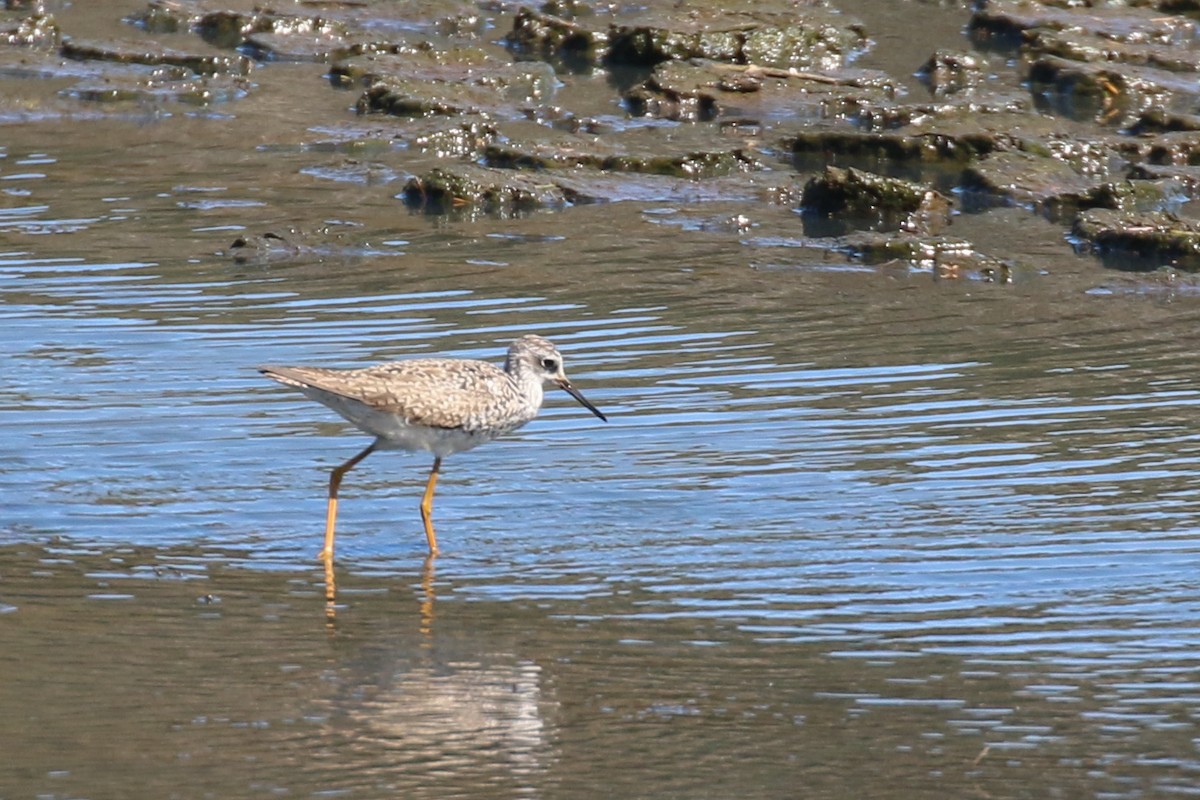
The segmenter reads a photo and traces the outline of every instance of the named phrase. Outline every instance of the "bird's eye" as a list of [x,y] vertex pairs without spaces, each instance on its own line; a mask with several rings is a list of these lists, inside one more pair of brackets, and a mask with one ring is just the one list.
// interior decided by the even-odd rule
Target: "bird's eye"
[[541,365],[547,372],[555,372],[558,370],[559,364],[556,359],[550,357],[541,359]]

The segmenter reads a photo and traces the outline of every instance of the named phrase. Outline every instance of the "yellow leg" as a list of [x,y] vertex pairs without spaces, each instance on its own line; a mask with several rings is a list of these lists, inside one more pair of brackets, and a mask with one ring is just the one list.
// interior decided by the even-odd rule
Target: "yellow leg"
[[421,504],[420,509],[429,548],[430,555],[436,555],[438,551],[436,537],[432,521],[433,497],[441,463],[441,456],[435,458],[428,480]]
[[330,479],[329,488],[324,546],[318,557],[328,563],[332,562],[334,551],[335,528],[337,512],[337,495],[343,476],[351,469],[370,454],[377,447],[378,441],[374,441],[359,453],[332,471]]
[[419,630],[423,634],[428,635],[432,633],[435,615],[435,610],[434,563],[434,557],[431,553],[424,561],[421,578],[422,598],[419,603],[421,621]]
[[324,559],[326,610],[327,623],[331,625],[336,622],[336,583],[333,559]]

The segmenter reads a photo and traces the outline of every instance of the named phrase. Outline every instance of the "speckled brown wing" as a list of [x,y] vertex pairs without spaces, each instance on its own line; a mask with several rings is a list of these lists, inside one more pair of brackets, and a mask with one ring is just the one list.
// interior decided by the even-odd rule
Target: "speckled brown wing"
[[390,414],[412,425],[469,431],[515,427],[525,422],[520,395],[512,379],[501,369],[485,362],[445,359],[414,359],[352,370],[299,367],[264,366],[259,369],[266,375],[282,383],[300,388],[306,395],[326,405],[362,427],[366,412]]

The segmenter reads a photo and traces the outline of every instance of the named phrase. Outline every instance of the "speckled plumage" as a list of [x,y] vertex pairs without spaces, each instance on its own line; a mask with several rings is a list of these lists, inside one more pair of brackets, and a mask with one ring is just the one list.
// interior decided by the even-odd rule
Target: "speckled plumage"
[[[448,359],[416,359],[351,370],[341,370],[310,367],[263,367],[267,376],[300,389],[307,397],[323,403],[366,432],[383,440],[380,445],[412,450],[425,450],[444,456],[461,449],[425,447],[418,443],[424,439],[410,435],[414,426],[462,434],[462,443],[478,444],[514,430],[534,418],[540,408],[541,388],[538,382],[538,405],[532,405],[516,380],[505,371],[485,362]],[[432,436],[429,441],[446,441]]]
[[349,370],[308,367],[262,366],[259,370],[269,378],[298,389],[312,399],[327,406],[376,439],[368,448],[333,471],[331,477],[324,556],[331,560],[337,491],[342,475],[375,449],[424,450],[436,456],[421,509],[431,552],[437,550],[431,519],[432,495],[442,457],[471,448],[519,428],[537,416],[543,401],[543,382],[554,381],[603,421],[605,417],[570,384],[563,369],[561,354],[551,342],[539,336],[526,335],[509,346],[504,369],[482,361],[445,358],[420,358]]

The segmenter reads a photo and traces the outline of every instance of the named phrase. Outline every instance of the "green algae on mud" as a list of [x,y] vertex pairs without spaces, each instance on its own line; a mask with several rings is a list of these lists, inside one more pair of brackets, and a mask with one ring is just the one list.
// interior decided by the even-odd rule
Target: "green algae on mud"
[[519,55],[557,61],[578,69],[623,66],[651,66],[666,61],[696,58],[782,68],[837,69],[867,44],[862,24],[816,5],[801,10],[791,3],[768,2],[745,8],[703,9],[650,8],[648,13],[637,14],[637,22],[629,25],[618,19],[608,20],[597,14],[571,20],[523,7],[517,14],[507,42]]
[[1081,212],[1075,219],[1072,229],[1072,234],[1109,262],[1129,269],[1152,269],[1166,260],[1173,266],[1186,271],[1200,271],[1200,222],[1184,219],[1167,212],[1126,212],[1107,209],[1095,209]]
[[824,173],[811,179],[805,186],[801,202],[806,211],[827,216],[844,215],[852,219],[867,219],[884,221],[898,228],[917,229],[931,233],[941,231],[949,222],[951,204],[948,198],[934,190],[932,186],[879,175],[852,168],[827,167]]

